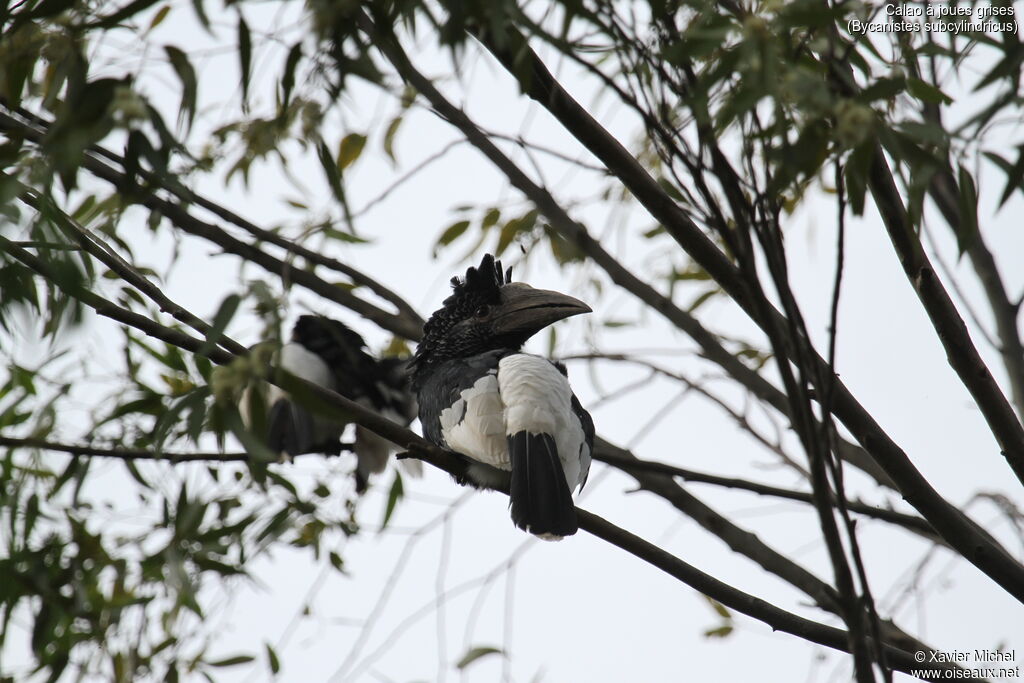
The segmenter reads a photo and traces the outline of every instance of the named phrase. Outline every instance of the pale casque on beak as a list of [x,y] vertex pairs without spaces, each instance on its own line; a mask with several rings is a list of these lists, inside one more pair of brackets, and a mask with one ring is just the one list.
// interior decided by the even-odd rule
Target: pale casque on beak
[[494,312],[493,324],[496,334],[504,334],[529,331],[536,332],[553,323],[572,316],[592,312],[591,308],[576,298],[554,291],[536,289],[523,283],[509,283],[500,288],[501,303]]

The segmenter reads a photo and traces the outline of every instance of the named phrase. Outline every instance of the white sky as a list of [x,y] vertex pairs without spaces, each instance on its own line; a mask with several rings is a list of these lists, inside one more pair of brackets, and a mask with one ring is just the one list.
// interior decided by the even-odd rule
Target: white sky
[[[336,548],[345,557],[348,577],[325,571],[307,552],[280,551],[255,565],[259,584],[211,588],[207,597],[224,606],[206,624],[215,638],[215,653],[258,653],[258,664],[225,671],[225,681],[268,680],[262,643],[279,645],[283,681],[628,681],[825,681],[849,679],[849,659],[735,614],[735,633],[722,640],[701,635],[721,622],[699,593],[584,532],[557,544],[537,542],[512,527],[503,495],[471,493],[442,524],[412,542],[407,534],[373,534],[383,509],[391,474],[381,477],[359,507],[368,531]],[[865,219],[849,219],[838,367],[845,383],[946,498],[959,505],[979,490],[1007,493],[1020,506],[1024,499],[976,408],[952,371],[871,207]],[[383,281],[426,315],[438,305],[472,240],[465,237],[432,261],[431,244],[455,218],[451,207],[518,197],[480,154],[462,144],[358,221],[359,233],[375,242],[329,252]],[[927,642],[952,651],[1014,646],[1024,665],[1024,609],[970,565],[941,550],[920,577],[921,599],[892,600],[929,546],[910,534],[863,519],[859,537],[880,611]],[[658,379],[636,392],[592,409],[598,433],[648,459],[790,487],[795,478],[709,402],[690,394],[650,429],[646,423],[679,389]],[[838,625],[798,592],[739,555],[653,495],[631,492],[634,481],[595,462],[581,505],[722,580],[803,616]],[[596,313],[559,324],[558,354],[586,352],[595,337],[603,350],[676,349],[658,361],[696,378],[712,370],[692,356],[694,344],[650,312],[640,317],[631,297],[608,286],[600,299],[586,281],[599,273],[592,266],[560,272],[546,255],[536,254],[523,278],[536,286],[569,292],[590,302]],[[542,111],[527,107],[501,69],[471,51],[460,82],[445,82],[445,90],[488,129],[517,134],[577,157],[580,148]],[[830,581],[831,571],[811,507],[695,484],[687,489],[780,551]],[[823,350],[834,265],[835,216],[829,197],[816,193],[786,224],[792,280],[810,329]],[[377,126],[346,187],[353,207],[361,207],[397,177],[380,151],[380,134],[398,105],[361,85],[342,102],[350,131]],[[238,288],[237,263],[197,240],[185,239],[182,261],[164,291],[201,316],[210,317],[223,297]],[[274,165],[255,168],[248,189],[235,180],[226,191],[213,179],[195,189],[267,227],[298,218],[282,199],[297,196]],[[405,480],[410,495],[391,524],[409,531],[446,512],[445,502],[465,497],[447,475],[430,470],[422,480]],[[637,239],[654,222],[639,209],[605,246],[641,275],[659,271],[671,261],[672,243]],[[1012,295],[1024,289],[1018,197],[982,225]],[[395,146],[404,170],[458,136],[445,122],[421,110],[408,116]],[[213,120],[233,112],[237,71],[230,55],[202,63],[200,96]],[[207,41],[185,3],[180,3],[150,38],[154,45],[173,43],[188,51]],[[590,198],[604,188],[601,180],[542,157],[547,180],[558,197]],[[348,313],[297,290],[294,302],[352,323],[378,349],[388,337]],[[701,311],[711,329],[747,335],[752,327],[726,302],[713,302]],[[600,120],[628,146],[636,140],[637,123],[603,99],[593,107]],[[289,165],[290,175],[303,179],[319,207],[331,201],[314,155]],[[305,458],[285,469],[304,482],[333,467],[339,486],[348,486],[345,464]],[[1020,555],[1003,518],[990,503],[977,503],[970,513]],[[253,92],[264,100],[284,58],[257,56]],[[569,376],[585,407],[602,395],[584,364],[572,363]],[[598,378],[605,392],[644,376],[641,371],[603,363]],[[164,81],[145,80],[143,89],[172,112],[179,94],[169,70]],[[910,508],[849,472],[848,489],[868,501]],[[452,665],[473,645],[504,647],[511,657],[487,656],[460,673]],[[611,233],[602,207],[592,204],[571,210],[595,235]],[[136,243],[141,263],[163,266],[169,242],[147,245],[141,228]],[[425,49],[413,58],[430,75],[449,73],[448,56]],[[372,629],[359,626],[377,605],[405,550],[409,554]],[[989,173],[980,181],[983,205],[993,206],[1003,179]],[[932,229],[949,264],[957,256],[944,224],[934,220]],[[590,88],[566,68],[564,81],[584,104],[593,104]],[[244,9],[254,33],[274,15],[272,5]],[[255,343],[256,325],[241,319],[229,331],[243,343]],[[981,302],[966,260],[955,265],[970,299]],[[98,350],[113,326],[95,319],[88,334]],[[498,572],[490,583],[465,586],[506,563],[516,557],[512,571]],[[724,381],[711,384],[739,408],[744,399]],[[602,320],[639,320],[636,329],[600,329]],[[228,14],[218,39],[234,41],[233,15]],[[120,481],[119,466],[107,465],[112,488]],[[983,350],[1000,379],[1002,368],[984,344]],[[541,334],[530,347],[543,352],[547,340]],[[403,622],[423,607],[422,617],[405,627]],[[329,142],[341,137],[336,129],[323,133]],[[311,615],[293,622],[308,602]],[[683,304],[696,294],[681,289]],[[466,629],[477,608],[474,631]],[[512,155],[530,170],[521,152]]]

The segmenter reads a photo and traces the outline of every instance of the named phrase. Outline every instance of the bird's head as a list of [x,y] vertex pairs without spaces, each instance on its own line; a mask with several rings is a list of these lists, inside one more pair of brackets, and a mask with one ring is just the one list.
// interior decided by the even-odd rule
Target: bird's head
[[591,308],[577,299],[557,292],[535,289],[524,283],[511,282],[511,268],[503,272],[501,262],[486,254],[478,267],[469,267],[464,278],[452,278],[453,292],[431,316],[424,326],[424,334],[412,362],[415,374],[430,364],[503,348],[518,349],[533,335],[554,322],[579,314],[591,312]]
[[320,315],[303,314],[299,317],[292,330],[292,341],[300,344],[309,349],[326,342],[343,345],[350,348],[359,349],[364,347],[365,343],[361,336],[339,321]]

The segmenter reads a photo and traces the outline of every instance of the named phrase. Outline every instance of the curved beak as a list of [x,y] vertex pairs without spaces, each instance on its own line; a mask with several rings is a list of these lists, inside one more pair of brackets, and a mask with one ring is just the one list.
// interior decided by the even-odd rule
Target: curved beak
[[581,301],[570,296],[558,292],[535,289],[523,283],[511,283],[502,287],[500,291],[502,302],[494,314],[493,325],[497,334],[522,333],[526,332],[532,334],[555,322],[576,315],[592,312],[591,308]]

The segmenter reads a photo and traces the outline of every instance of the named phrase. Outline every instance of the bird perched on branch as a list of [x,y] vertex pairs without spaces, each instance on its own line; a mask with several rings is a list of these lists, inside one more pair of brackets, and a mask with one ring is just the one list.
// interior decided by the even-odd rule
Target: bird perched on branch
[[587,305],[570,296],[511,281],[511,269],[503,273],[501,263],[488,253],[477,268],[469,268],[464,278],[452,278],[453,292],[424,325],[424,334],[411,363],[413,385],[419,405],[419,415],[426,438],[467,458],[465,481],[475,486],[493,488],[509,483],[511,516],[515,526],[546,539],[556,539],[576,533],[578,525],[571,493],[585,482],[590,467],[594,424],[571,390],[564,367],[519,349],[536,332],[562,319],[592,311]]
[[[282,346],[277,357],[278,366],[305,380],[332,390],[403,425],[408,425],[416,416],[415,398],[408,385],[407,360],[398,358],[375,358],[366,352],[363,338],[339,321],[319,315],[301,315],[294,326],[291,341]],[[341,448],[340,440],[347,424],[312,412],[278,387],[270,386],[267,396],[266,442],[271,449],[292,456],[309,453],[337,454]],[[355,473],[356,491],[362,493],[367,488],[369,476],[384,471],[388,456],[396,449],[387,441],[357,424],[352,448],[357,458]]]

